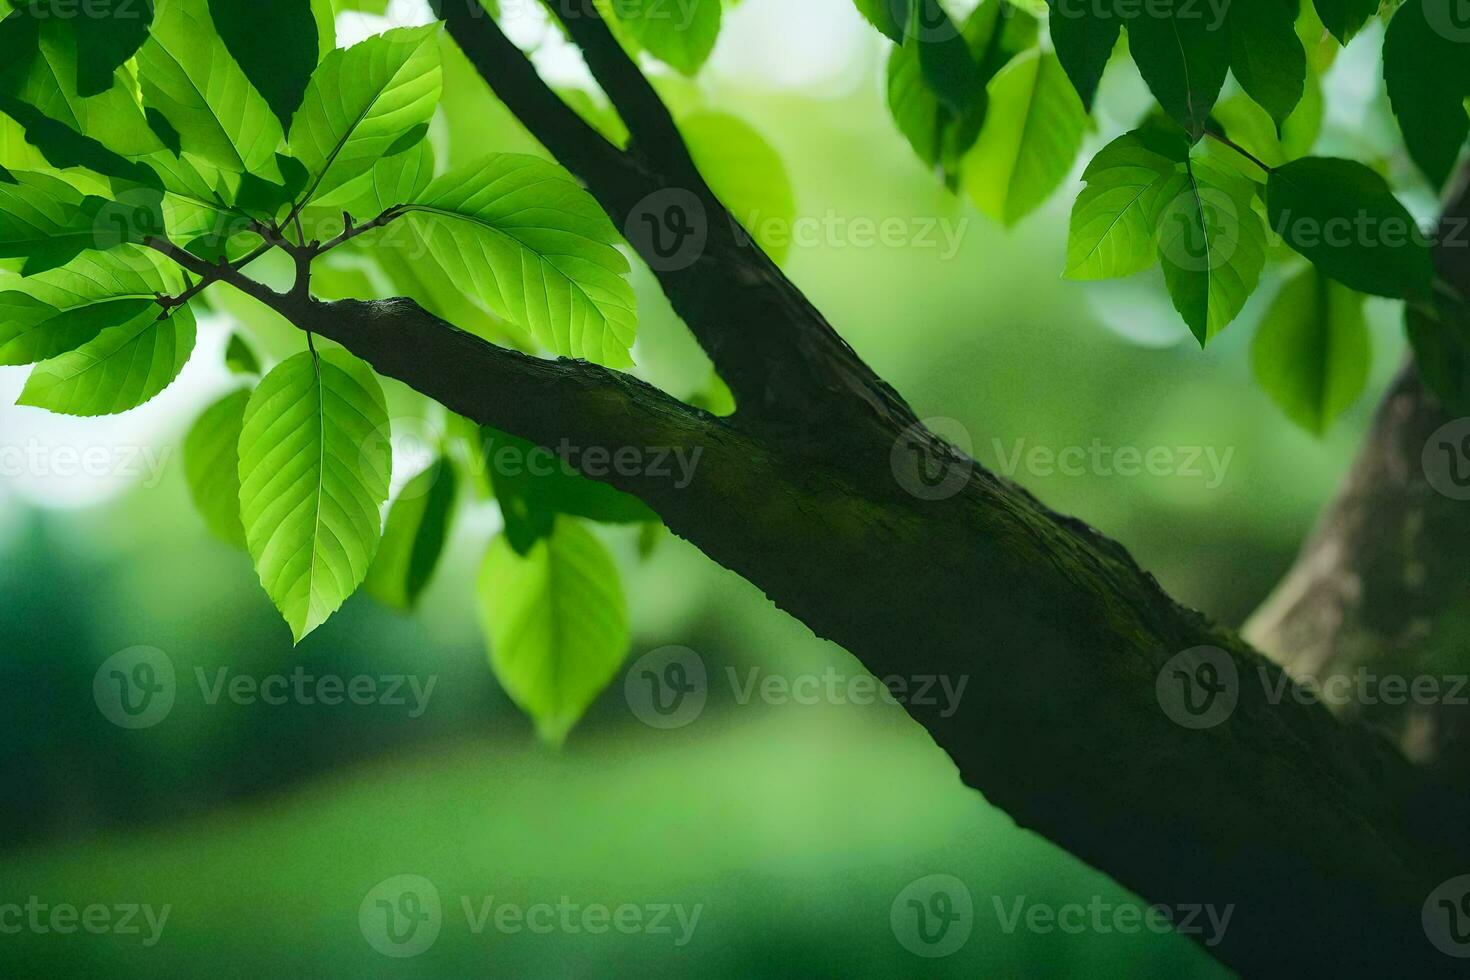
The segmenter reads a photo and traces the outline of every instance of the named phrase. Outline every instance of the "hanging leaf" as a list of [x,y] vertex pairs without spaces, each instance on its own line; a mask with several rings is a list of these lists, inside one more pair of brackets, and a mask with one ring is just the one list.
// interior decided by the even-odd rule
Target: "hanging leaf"
[[23,389],[18,404],[44,408],[63,415],[90,416],[117,414],[146,403],[173,382],[187,362],[195,344],[196,328],[193,313],[185,306],[160,319],[158,307],[151,304],[122,324],[105,328],[81,347],[35,366]]
[[1070,171],[1079,150],[1088,119],[1081,102],[1055,56],[1034,49],[1015,58],[992,79],[988,87],[990,108],[978,139],[963,162],[965,186],[980,211],[1010,226],[1035,209],[1053,192]]
[[558,746],[594,700],[615,676],[630,643],[626,606],[616,564],[596,537],[579,523],[563,517],[549,537],[538,542],[527,556],[518,555],[503,536],[494,539],[478,582],[480,609],[489,643],[491,665],[499,681],[518,706],[533,718],[540,738]]
[[1266,233],[1254,204],[1254,194],[1250,182],[1197,156],[1186,159],[1184,172],[1174,177],[1160,195],[1161,205],[1158,218],[1158,249],[1167,288],[1175,307],[1202,346],[1236,318],[1258,283],[1265,261]]
[[[1437,6],[1417,0],[1401,4],[1389,25],[1383,42],[1383,73],[1394,114],[1398,119],[1410,156],[1436,189],[1444,186],[1470,134],[1470,116],[1465,107],[1470,96],[1470,59],[1467,55],[1470,29],[1449,24],[1449,3]],[[1431,8],[1447,20],[1437,28],[1427,19]]]
[[1315,10],[1328,31],[1344,45],[1377,13],[1381,0],[1313,0]]
[[186,435],[183,448],[185,474],[192,501],[211,533],[227,543],[244,549],[246,541],[240,515],[239,444],[246,408],[250,398],[250,389],[240,389],[211,404],[199,417]]
[[1228,19],[1231,70],[1247,94],[1268,112],[1278,126],[1284,123],[1302,98],[1307,72],[1306,53],[1295,29],[1298,5],[1296,0],[1246,0],[1230,4]]
[[1091,109],[1102,74],[1117,44],[1124,23],[1112,4],[1102,0],[1080,3],[1069,0],[1047,0],[1050,9],[1049,28],[1055,52],[1086,109]]
[[447,539],[457,492],[457,473],[446,459],[441,458],[408,482],[390,507],[381,544],[364,584],[367,593],[387,606],[402,611],[413,609],[437,566]]
[[1328,276],[1360,292],[1396,298],[1427,294],[1434,275],[1428,242],[1409,212],[1392,194],[1384,178],[1356,161],[1330,158],[1304,158],[1274,170],[1267,183],[1267,202],[1272,229],[1291,247],[1310,260]]
[[609,4],[619,23],[640,47],[681,73],[691,77],[697,74],[712,52],[719,35],[722,17],[721,0],[706,0],[685,4],[670,3],[665,0],[617,0]]
[[239,446],[241,516],[250,553],[264,588],[285,619],[298,643],[323,622],[362,584],[379,543],[380,509],[388,497],[391,468],[389,421],[381,388],[370,369],[344,352],[330,349],[317,356],[305,351],[274,367],[252,394],[246,411]]
[[1174,190],[1182,161],[1187,160],[1188,148],[1183,137],[1149,128],[1129,132],[1108,144],[1092,159],[1082,177],[1087,182],[1073,209],[1068,240],[1067,278],[1083,280],[1121,278],[1150,268],[1158,258],[1157,243],[1158,222],[1165,192]]
[[1142,76],[1161,107],[1196,140],[1202,135],[1211,110],[1221,90],[1231,62],[1230,33],[1215,19],[1223,15],[1212,9],[1206,9],[1194,0],[1158,0],[1147,12],[1128,21],[1129,49]]
[[1359,397],[1366,385],[1370,366],[1369,332],[1363,314],[1363,296],[1329,280],[1314,267],[1310,266],[1285,284],[1265,314],[1251,349],[1252,370],[1260,385],[1291,420],[1316,436],[1324,433],[1333,421]]
[[795,192],[781,157],[762,135],[738,117],[721,112],[699,111],[682,118],[679,127],[696,165],[719,199],[744,226],[772,259],[779,263],[786,258],[791,244],[790,231],[797,216]]

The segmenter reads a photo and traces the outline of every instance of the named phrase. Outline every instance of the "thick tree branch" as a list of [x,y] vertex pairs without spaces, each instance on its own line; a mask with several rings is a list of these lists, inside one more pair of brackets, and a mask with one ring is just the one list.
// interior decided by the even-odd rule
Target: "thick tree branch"
[[[1438,792],[1382,741],[1294,698],[1281,672],[1233,636],[1171,601],[1120,547],[1083,525],[1050,513],[1027,494],[937,444],[900,443],[961,475],[953,496],[937,501],[914,495],[896,475],[892,438],[878,438],[842,464],[813,459],[799,443],[712,418],[623,375],[579,362],[548,362],[503,350],[437,320],[410,301],[325,303],[272,293],[271,306],[300,326],[337,341],[375,367],[471,418],[550,446],[679,448],[698,461],[692,483],[653,471],[608,474],[608,482],[647,501],[674,531],[755,584],[814,631],[841,644],[878,677],[967,679],[966,695],[952,714],[938,701],[912,700],[906,707],[955,761],[962,779],[1028,826],[1112,875],[1154,903],[1231,905],[1232,923],[1214,955],[1254,976],[1340,969],[1448,976],[1453,962],[1429,946],[1420,925],[1421,904],[1435,884],[1466,865],[1464,801]],[[1203,645],[1215,647],[1234,672],[1236,705],[1218,724],[1199,730],[1181,727],[1156,690],[1177,653]]]
[[[592,47],[587,56],[609,88],[615,105],[647,138],[631,152],[619,151],[588,126],[542,81],[525,55],[510,42],[477,0],[440,0],[449,32],[494,92],[557,159],[582,180],[654,272],[675,310],[689,327],[735,395],[742,416],[801,431],[823,420],[863,414],[880,421],[913,422],[912,413],[899,397],[867,367],[757,245],[690,166],[662,167],[670,154],[687,161],[681,138],[660,121],[668,115],[645,80],[640,87],[629,79],[638,70],[612,38],[591,5],[568,24]],[[844,447],[830,439],[812,442],[812,452],[840,455]]]

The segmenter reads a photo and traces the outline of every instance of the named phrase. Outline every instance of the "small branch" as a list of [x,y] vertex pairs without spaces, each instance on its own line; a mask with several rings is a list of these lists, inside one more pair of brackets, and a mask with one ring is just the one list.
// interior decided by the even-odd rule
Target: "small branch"
[[[210,266],[206,265],[208,273],[198,272],[199,280],[177,296],[159,296],[157,301],[164,311],[165,316],[171,314],[173,310],[185,304],[209,287],[223,278],[223,269],[219,266]],[[233,263],[228,267],[237,273],[273,249],[274,245],[267,242]],[[180,265],[185,265],[176,258]],[[150,243],[149,246],[159,250]]]
[[589,69],[627,126],[635,149],[665,173],[697,186],[704,183],[670,111],[647,78],[615,37],[591,0],[543,0],[581,51]]
[[405,205],[393,205],[368,222],[360,225],[355,224],[351,214],[343,212],[344,232],[324,243],[314,244],[313,249],[314,255],[321,255],[333,250],[360,236],[387,225],[411,210]]
[[[217,282],[226,282],[247,294],[269,305],[274,305],[273,300],[282,295],[255,280],[243,275],[241,268],[273,247],[268,243],[237,263],[210,263],[165,239],[154,236],[146,239],[143,244],[147,247],[166,256],[183,268],[199,277],[201,282],[191,289],[189,293],[196,293],[205,286]],[[165,314],[169,313],[183,301],[182,296],[165,301],[159,299],[159,305],[164,307]]]
[[1263,171],[1269,174],[1275,172],[1275,168],[1266,164],[1254,155],[1221,133],[1206,130],[1204,135],[1230,148],[1248,160]]

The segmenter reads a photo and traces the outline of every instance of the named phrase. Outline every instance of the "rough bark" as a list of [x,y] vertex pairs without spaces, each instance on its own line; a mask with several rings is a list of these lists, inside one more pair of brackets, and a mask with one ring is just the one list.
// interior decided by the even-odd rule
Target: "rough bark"
[[[695,173],[666,113],[590,9],[561,8],[570,32],[635,136],[626,153],[603,140],[562,105],[474,0],[443,0],[449,29],[499,96],[625,227],[653,193],[674,189],[693,193],[707,212],[709,242],[687,268],[655,268],[671,300],[735,392],[741,408],[732,419],[715,419],[633,379],[586,363],[529,359],[464,333],[406,301],[321,303],[300,292],[278,295],[232,272],[222,276],[302,327],[330,339],[458,413],[546,445],[676,447],[702,454],[691,484],[650,473],[610,476],[608,482],[645,500],[675,532],[751,582],[818,634],[841,644],[877,676],[970,678],[958,712],[913,702],[907,708],[955,762],[960,777],[1018,820],[1155,903],[1233,905],[1233,919],[1214,955],[1250,975],[1299,975],[1306,971],[1449,976],[1461,966],[1428,944],[1419,916],[1433,886],[1470,867],[1464,795],[1431,782],[1379,735],[1282,692],[1283,673],[1239,638],[1173,602],[1121,547],[1080,522],[1060,516],[915,424],[909,408],[848,347],[804,297],[749,240]],[[1187,728],[1169,706],[1178,654],[1209,646],[1237,704],[1211,727]]]

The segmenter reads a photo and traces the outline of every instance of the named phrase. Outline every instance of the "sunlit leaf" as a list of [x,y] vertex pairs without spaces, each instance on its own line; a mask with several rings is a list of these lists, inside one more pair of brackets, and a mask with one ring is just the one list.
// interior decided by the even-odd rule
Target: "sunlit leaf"
[[246,541],[240,514],[240,492],[238,452],[244,417],[250,394],[249,389],[240,389],[211,404],[199,417],[186,435],[183,447],[183,458],[186,480],[194,504],[209,530],[222,540],[243,549]]
[[37,365],[31,372],[17,404],[39,407],[61,414],[87,416],[118,414],[146,403],[172,383],[187,362],[194,347],[196,331],[194,315],[186,306],[161,319],[159,307],[150,304],[125,322],[104,329],[80,347]]
[[389,421],[381,388],[370,369],[344,352],[329,349],[316,356],[307,351],[283,361],[266,376],[249,399],[239,445],[241,516],[251,556],[265,590],[282,614],[298,642],[326,620],[363,582],[379,543],[381,506],[387,501],[391,471]]
[[559,354],[590,359],[612,366],[627,366],[636,326],[635,299],[626,277],[630,265],[615,246],[620,236],[595,200],[561,168],[529,155],[501,154],[450,172],[432,182],[415,203],[407,220],[422,233],[437,261],[465,288],[471,289],[493,312],[529,330],[540,344]]
[[517,555],[503,536],[493,541],[478,581],[479,605],[489,643],[491,667],[508,694],[534,721],[541,739],[558,745],[615,675],[628,649],[629,631],[625,601],[616,564],[596,537],[577,522],[564,518],[557,521],[554,532],[524,556]]
[[988,86],[990,105],[980,136],[963,162],[965,187],[981,211],[1009,226],[1031,212],[1055,190],[1071,169],[1079,151],[1087,117],[1080,100],[1056,58],[1035,49],[1017,57],[994,77]]
[[1360,396],[1367,382],[1370,363],[1369,333],[1363,314],[1363,296],[1327,279],[1311,265],[1284,285],[1264,316],[1251,349],[1252,370],[1260,385],[1292,421],[1314,434],[1320,434]]
[[289,142],[292,153],[311,172],[308,199],[321,199],[369,170],[407,133],[428,122],[437,106],[443,82],[436,26],[396,29],[367,39],[351,47],[331,52],[315,70],[290,129]]

